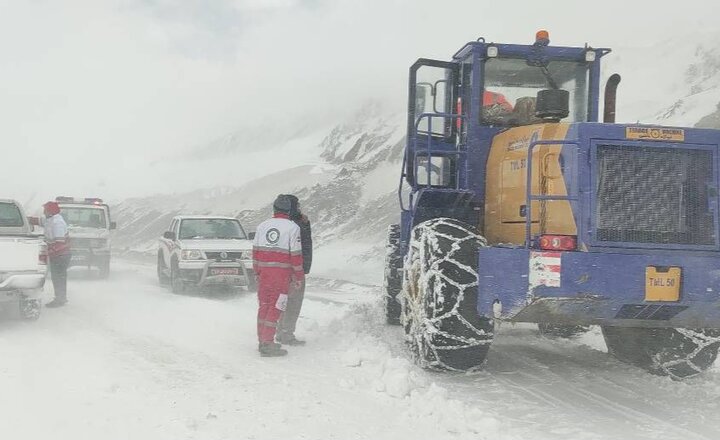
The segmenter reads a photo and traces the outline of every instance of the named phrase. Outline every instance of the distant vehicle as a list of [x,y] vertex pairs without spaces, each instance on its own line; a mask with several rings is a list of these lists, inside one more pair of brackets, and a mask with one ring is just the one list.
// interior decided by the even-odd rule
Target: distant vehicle
[[35,320],[40,317],[41,305],[40,297],[43,290],[47,269],[47,248],[42,238],[37,234],[33,234],[33,227],[20,204],[14,200],[0,199],[0,307],[6,307],[9,303],[19,305],[20,314],[23,319],[30,320]]
[[111,220],[109,207],[100,198],[91,198],[77,199],[70,197],[57,197],[56,200],[60,206],[61,214],[68,225],[68,229],[72,254],[70,266],[85,266],[89,269],[94,266],[99,269],[101,278],[108,278],[110,271],[111,249],[111,238],[110,231],[116,229],[116,223]]
[[255,281],[252,265],[252,239],[255,233],[247,234],[238,220],[231,217],[207,216],[175,216],[169,228],[160,239],[157,261],[157,275],[161,285],[170,285],[174,293],[184,292],[188,287],[203,287],[212,285],[229,286],[245,286],[250,290],[255,290]]

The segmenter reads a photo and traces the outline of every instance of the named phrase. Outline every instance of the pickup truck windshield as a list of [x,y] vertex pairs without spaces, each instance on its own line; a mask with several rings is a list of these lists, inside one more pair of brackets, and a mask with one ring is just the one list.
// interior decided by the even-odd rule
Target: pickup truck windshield
[[178,238],[181,239],[247,239],[246,235],[238,221],[229,219],[184,219],[181,223]]
[[61,206],[61,214],[69,226],[92,228],[107,228],[106,215],[105,210],[101,208],[67,207]]
[[23,220],[22,215],[19,209],[16,205],[12,203],[0,202],[0,227],[22,227],[24,224]]

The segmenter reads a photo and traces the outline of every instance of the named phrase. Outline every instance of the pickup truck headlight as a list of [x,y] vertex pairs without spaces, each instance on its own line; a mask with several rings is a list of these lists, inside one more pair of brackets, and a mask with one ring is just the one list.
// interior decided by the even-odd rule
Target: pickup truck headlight
[[198,250],[183,250],[181,253],[181,259],[186,260],[203,260],[206,258],[205,257],[202,251]]

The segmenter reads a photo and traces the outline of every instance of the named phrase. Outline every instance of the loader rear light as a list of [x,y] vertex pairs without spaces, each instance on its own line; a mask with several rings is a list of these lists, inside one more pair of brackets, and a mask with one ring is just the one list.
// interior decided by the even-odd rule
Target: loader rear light
[[461,116],[462,112],[462,98],[458,96],[456,104],[456,128],[458,132],[461,130],[462,124],[462,120]]
[[541,235],[538,242],[541,250],[550,250],[571,251],[577,249],[577,237],[568,235]]

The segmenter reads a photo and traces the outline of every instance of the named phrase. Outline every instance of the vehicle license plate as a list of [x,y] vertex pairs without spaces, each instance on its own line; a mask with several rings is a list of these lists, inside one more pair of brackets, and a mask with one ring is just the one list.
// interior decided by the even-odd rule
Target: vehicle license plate
[[680,294],[682,268],[673,266],[667,267],[647,266],[645,278],[646,282],[645,289],[645,301],[678,301]]
[[211,268],[210,270],[210,274],[213,275],[238,275],[240,269],[236,268]]

